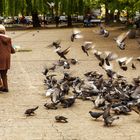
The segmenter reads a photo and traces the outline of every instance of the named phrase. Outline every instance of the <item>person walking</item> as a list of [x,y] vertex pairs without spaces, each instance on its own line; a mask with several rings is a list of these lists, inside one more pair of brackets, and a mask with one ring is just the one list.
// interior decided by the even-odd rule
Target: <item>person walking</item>
[[6,35],[5,34],[6,30],[4,26],[2,25],[0,25],[0,75],[2,83],[2,87],[0,87],[0,92],[3,91],[1,92],[6,92],[10,91],[8,89],[7,74],[8,69],[10,69],[11,53],[15,53],[15,51],[13,47],[12,48],[11,38]]

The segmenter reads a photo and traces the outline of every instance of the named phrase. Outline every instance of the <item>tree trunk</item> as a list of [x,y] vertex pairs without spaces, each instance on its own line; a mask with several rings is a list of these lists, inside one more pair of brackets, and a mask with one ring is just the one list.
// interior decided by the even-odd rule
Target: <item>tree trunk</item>
[[106,1],[105,6],[105,23],[108,24],[109,22],[109,12],[108,7],[108,3]]
[[33,26],[34,27],[41,27],[39,18],[38,17],[38,13],[36,12],[37,13],[32,13]]
[[120,22],[120,11],[118,11],[116,17],[117,22]]
[[67,26],[70,27],[72,26],[72,20],[71,15],[68,15],[68,17]]
[[111,21],[111,23],[114,19],[114,11],[112,11],[109,15],[109,21]]

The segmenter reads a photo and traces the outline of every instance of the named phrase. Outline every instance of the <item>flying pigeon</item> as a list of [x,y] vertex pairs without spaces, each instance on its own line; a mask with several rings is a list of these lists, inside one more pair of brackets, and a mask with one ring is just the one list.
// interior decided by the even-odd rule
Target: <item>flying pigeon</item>
[[125,32],[127,33],[121,33],[118,37],[114,39],[116,42],[118,47],[122,50],[124,50],[126,45],[125,42],[124,42],[130,32],[130,31]]
[[133,70],[136,70],[136,67],[134,63],[131,64],[133,65],[131,65]]
[[53,43],[47,46],[50,47],[55,47],[57,50],[57,48],[61,48],[60,44],[61,42],[61,40],[55,40],[57,41],[53,41]]
[[88,51],[89,50],[93,49],[94,47],[93,43],[91,42],[84,42],[84,46],[83,44],[81,47],[83,51],[83,52],[87,54],[87,56],[89,56]]
[[127,64],[131,62],[133,58],[133,57],[128,58],[126,57],[122,57],[124,58],[120,58],[115,61],[117,61],[119,65],[122,70],[127,71],[128,67],[127,69]]
[[71,36],[71,40],[73,43],[75,39],[83,38],[83,37],[80,30],[76,29],[73,29],[73,32]]
[[47,3],[51,9],[52,8],[53,8],[55,4],[54,2],[49,2],[51,3],[47,2]]
[[59,48],[58,48],[54,51],[61,57],[59,58],[64,58],[66,61],[67,59],[65,55],[70,51],[70,47],[69,47],[64,50],[63,51]]

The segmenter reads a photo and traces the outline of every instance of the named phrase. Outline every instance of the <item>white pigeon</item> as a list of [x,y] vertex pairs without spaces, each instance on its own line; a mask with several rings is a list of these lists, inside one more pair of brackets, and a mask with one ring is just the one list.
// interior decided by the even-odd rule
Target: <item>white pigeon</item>
[[47,90],[45,94],[47,96],[45,97],[50,97],[51,95],[54,91],[54,90],[55,89],[51,88]]
[[52,8],[53,8],[55,4],[54,2],[49,2],[51,3],[47,2],[47,3],[51,9]]
[[126,65],[127,64],[130,62],[132,62],[130,61],[134,58],[132,57],[127,58],[129,57],[121,57],[123,58],[119,58],[116,60],[118,63],[122,63]]
[[116,42],[118,47],[122,50],[124,50],[126,45],[125,44],[124,42],[130,32],[131,31],[127,31],[127,32],[122,33],[115,39],[114,39]]

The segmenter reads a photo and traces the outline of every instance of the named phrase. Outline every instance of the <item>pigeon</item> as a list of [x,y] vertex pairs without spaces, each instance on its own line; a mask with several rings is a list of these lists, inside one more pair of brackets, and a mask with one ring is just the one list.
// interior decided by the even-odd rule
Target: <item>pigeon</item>
[[112,79],[113,77],[114,79],[117,78],[118,74],[114,71],[110,69],[105,69],[107,76]]
[[68,122],[67,119],[69,118],[65,118],[67,117],[57,115],[56,117],[55,115],[55,120],[58,122],[67,123]]
[[70,69],[70,64],[66,61],[64,61],[63,68],[66,69]]
[[69,47],[64,50],[63,51],[59,48],[58,48],[55,50],[56,52],[60,57],[60,58],[64,58],[66,61],[67,59],[65,55],[70,51],[69,49],[71,48]]
[[67,108],[72,106],[75,102],[76,97],[70,97],[68,98],[61,98],[60,101],[63,106],[63,108]]
[[108,37],[109,35],[109,31],[105,29],[104,29],[102,25],[100,25],[100,29],[99,34],[105,36],[103,37]]
[[52,8],[56,5],[55,4],[54,2],[49,2],[51,3],[47,2],[47,3],[51,9]]
[[104,114],[102,113],[104,112],[95,112],[89,111],[90,115],[94,118],[95,118],[95,120]]
[[74,65],[78,63],[78,60],[77,60],[73,58],[67,60],[69,63]]
[[53,64],[53,66],[49,68],[46,66],[44,67],[44,71],[43,73],[42,71],[43,75],[47,76],[48,72],[52,70],[53,72],[56,68],[56,64]]
[[120,118],[117,116],[118,117],[114,116],[109,116],[105,118],[104,121],[104,126],[111,126],[111,125],[115,119],[116,120]]
[[136,70],[136,67],[133,62],[132,65],[131,65],[133,70]]
[[63,83],[61,85],[62,95],[68,95],[70,88],[68,84],[68,82]]
[[106,51],[104,52],[105,56],[105,61],[108,66],[110,65],[109,62],[110,61],[116,60],[118,57],[119,56],[115,53],[108,51]]
[[94,49],[93,52],[94,56],[99,60],[99,66],[101,66],[101,68],[104,64],[104,58],[102,58],[102,54],[104,53]]
[[110,116],[110,114],[111,104],[108,104],[106,109],[104,111],[103,115],[103,119],[105,119]]
[[54,71],[56,68],[56,64],[52,64],[54,65],[48,69]]
[[47,46],[50,47],[55,47],[57,50],[57,48],[61,48],[60,44],[61,42],[61,40],[57,40],[55,41],[51,44]]
[[125,44],[124,42],[128,35],[130,31],[125,32],[127,33],[121,33],[118,37],[114,39],[116,42],[118,47],[122,50],[124,50],[126,45]]
[[100,25],[100,29],[99,34],[102,35],[104,34],[104,29],[102,25]]
[[44,107],[46,107],[46,109],[52,109],[56,110],[57,109],[56,105],[58,104],[52,103],[46,103],[45,102]]
[[45,72],[41,72],[44,73],[42,74],[46,76],[49,71],[50,70],[46,67],[44,71]]
[[53,88],[49,88],[46,92],[46,94],[45,92],[46,97],[50,97],[53,92],[54,92],[54,89]]
[[39,108],[39,106],[37,106],[37,107],[29,109],[26,110],[24,114],[27,116],[30,116],[36,113],[33,112]]
[[56,104],[60,102],[61,92],[62,92],[60,88],[60,85],[56,85],[58,86],[53,89],[53,93],[51,93],[50,98],[51,96],[51,100],[53,103],[57,103]]
[[92,42],[84,42],[84,46],[83,44],[81,47],[83,51],[83,52],[87,54],[87,56],[89,56],[88,51],[89,50],[93,49],[94,47]]
[[134,111],[140,116],[140,107],[139,106],[135,106],[130,108]]
[[57,76],[54,74],[53,74],[46,76],[46,78],[44,81],[46,86],[47,84],[47,89],[48,89],[46,93],[46,95],[47,97],[51,95],[55,90],[54,89],[56,84],[57,86],[57,79],[53,76]]
[[136,60],[139,61],[140,61],[140,57],[137,57]]
[[83,38],[83,37],[80,30],[76,29],[73,29],[73,32],[71,36],[71,40],[73,43],[75,39]]
[[107,37],[109,36],[109,31],[104,29],[104,35],[102,36]]
[[98,95],[94,102],[93,102],[95,106],[95,108],[98,108],[105,105],[105,100],[101,94],[99,95]]
[[122,57],[124,58],[120,58],[115,61],[117,61],[119,65],[122,70],[127,71],[128,67],[127,69],[127,64],[131,62],[133,58],[133,57],[128,58],[126,57]]
[[55,64],[58,66],[63,66],[65,61],[66,60],[58,60]]
[[111,109],[118,115],[121,114],[125,114],[126,115],[131,111],[128,107],[124,105],[119,105],[121,106],[118,106]]
[[140,82],[140,76],[136,77],[138,78],[133,78],[133,83],[136,84],[134,85],[138,87],[135,89],[137,89],[132,95],[135,93],[135,94],[139,94],[140,92],[140,86],[139,88]]

